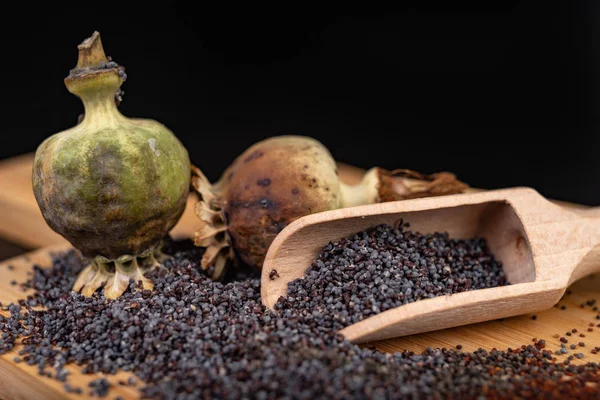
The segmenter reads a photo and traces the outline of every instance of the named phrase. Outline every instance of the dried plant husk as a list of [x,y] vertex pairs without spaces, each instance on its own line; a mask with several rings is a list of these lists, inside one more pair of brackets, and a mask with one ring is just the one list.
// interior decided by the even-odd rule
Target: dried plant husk
[[199,168],[192,166],[192,184],[198,196],[195,210],[202,224],[195,234],[195,245],[207,248],[201,264],[206,269],[214,264],[213,280],[222,277],[227,265],[232,261],[238,259],[249,265],[260,268],[270,245],[278,233],[296,219],[309,214],[341,208],[381,202],[462,193],[469,186],[458,180],[454,174],[447,172],[426,175],[410,170],[388,170],[377,167],[370,169],[358,185],[347,185],[340,181],[336,163],[328,149],[321,142],[309,137],[289,135],[273,137],[254,144],[234,160],[217,183],[211,184]]
[[80,44],[78,63],[65,80],[68,90],[82,99],[85,110],[83,118],[72,128],[49,137],[37,148],[33,170],[33,188],[37,202],[48,225],[72,243],[91,264],[80,273],[74,285],[74,290],[88,296],[103,286],[106,298],[117,298],[128,288],[130,279],[141,283],[146,290],[154,286],[143,274],[158,265],[163,257],[160,251],[161,242],[183,213],[190,187],[191,167],[188,152],[171,131],[158,122],[147,119],[130,119],[121,114],[117,108],[120,87],[125,77],[124,68],[106,58],[98,31],[91,36]]

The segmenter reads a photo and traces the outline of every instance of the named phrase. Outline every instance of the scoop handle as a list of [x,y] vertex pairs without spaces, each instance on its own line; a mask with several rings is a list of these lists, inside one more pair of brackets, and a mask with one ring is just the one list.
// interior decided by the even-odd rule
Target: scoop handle
[[600,273],[600,206],[587,209],[577,210],[576,214],[580,215],[583,218],[579,221],[580,225],[573,227],[573,232],[577,234],[577,241],[581,249],[582,255],[581,259],[574,268],[569,281],[569,284],[586,276],[596,273]]

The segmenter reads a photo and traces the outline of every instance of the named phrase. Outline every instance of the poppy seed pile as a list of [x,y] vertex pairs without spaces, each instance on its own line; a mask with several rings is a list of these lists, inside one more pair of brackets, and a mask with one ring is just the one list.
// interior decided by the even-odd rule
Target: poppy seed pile
[[[352,310],[350,302],[363,304],[362,309],[384,308],[457,289],[465,290],[505,283],[500,265],[489,255],[482,240],[451,241],[444,235],[421,236],[406,229],[384,226],[326,246],[304,280],[315,280],[325,287],[316,296],[324,296],[327,290],[335,302],[328,303],[326,297],[315,302],[318,312],[292,307],[291,298],[299,299],[295,307],[314,307],[304,296],[313,296],[304,283],[291,283],[286,297],[281,298],[276,315],[260,303],[260,280],[255,273],[240,269],[225,283],[211,281],[199,265],[202,251],[189,242],[170,243],[166,252],[174,256],[148,275],[156,283],[153,291],[137,289],[135,282],[118,300],[106,300],[100,291],[89,299],[70,290],[75,278],[84,265],[73,251],[55,255],[52,268],[34,267],[33,278],[22,286],[35,289],[35,293],[17,304],[2,306],[11,316],[0,318],[0,353],[8,353],[20,340],[24,345],[15,361],[37,366],[40,373],[63,382],[69,393],[111,398],[111,381],[100,377],[84,388],[74,385],[64,367],[67,363],[80,365],[84,373],[129,371],[138,377],[142,398],[174,399],[221,398],[273,399],[356,398],[450,398],[481,399],[559,397],[597,398],[598,364],[572,365],[556,362],[542,339],[515,349],[467,352],[456,349],[428,349],[420,354],[407,351],[390,354],[352,344],[335,332],[345,319],[338,317],[342,310]],[[392,243],[390,235],[396,237],[398,248],[391,244],[387,250],[404,261],[401,267],[368,251],[370,261],[354,261],[357,284],[344,286],[350,275],[343,261],[345,278],[334,281],[330,277],[338,267],[332,262],[337,256],[354,257],[352,243],[364,241],[367,249],[379,249],[382,243]],[[394,297],[382,285],[401,290],[412,288],[413,297]],[[437,258],[443,273],[428,271],[428,257]],[[381,283],[374,282],[387,272],[391,274]],[[373,288],[379,291],[372,297],[365,295]],[[420,281],[414,272],[421,277],[427,271],[429,278]],[[409,248],[419,249],[417,259]],[[445,266],[451,267],[450,274],[444,275]],[[45,311],[35,311],[40,304]]]
[[322,323],[333,323],[334,328],[339,329],[375,314],[418,300],[467,291],[508,285],[501,263],[492,256],[483,238],[475,238],[467,240],[450,239],[447,233],[422,234],[408,230],[409,224],[400,222],[396,226],[382,225],[327,245],[306,272],[306,278],[293,280],[288,286],[288,295],[278,301],[274,309],[281,311],[292,308],[303,314],[328,315]]

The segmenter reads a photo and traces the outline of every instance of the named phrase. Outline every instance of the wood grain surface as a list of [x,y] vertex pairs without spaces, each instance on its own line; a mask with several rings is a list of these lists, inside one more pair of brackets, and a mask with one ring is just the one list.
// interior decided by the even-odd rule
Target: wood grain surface
[[[592,355],[589,351],[600,344],[600,320],[596,319],[597,313],[587,306],[581,309],[580,304],[595,298],[600,301],[600,278],[595,276],[583,279],[572,286],[572,293],[564,297],[558,305],[538,314],[534,320],[528,315],[382,341],[369,344],[383,351],[393,352],[406,350],[421,351],[427,347],[451,347],[461,344],[466,352],[482,348],[490,350],[494,348],[501,349],[532,343],[532,338],[545,339],[550,349],[557,349],[561,345],[556,335],[565,336],[572,343],[584,342],[586,346],[570,352],[582,352],[585,356],[582,360],[574,359],[574,363],[593,361],[600,362],[600,354]],[[5,304],[25,296],[18,285],[11,285],[10,281],[24,282],[33,264],[49,265],[49,252],[68,248],[63,239],[47,227],[39,211],[31,190],[31,154],[15,158],[0,162],[0,236],[30,248],[52,246],[0,263],[0,301]],[[77,399],[88,398],[87,382],[102,376],[80,374],[80,367],[69,366],[71,386],[84,388],[84,395],[67,395],[61,382],[38,375],[37,368],[13,361],[18,349],[0,357],[0,399]],[[120,386],[117,382],[131,376],[125,373],[106,377],[112,384],[108,400],[120,396],[126,399],[138,398],[139,393],[135,387]],[[175,237],[188,235],[195,230],[195,216],[189,208],[174,232]],[[346,182],[356,182],[363,171],[352,167],[341,166],[341,174]],[[565,333],[577,328],[577,333],[568,338]],[[566,355],[556,356],[560,360],[565,359]],[[582,332],[586,337],[579,337]],[[572,205],[575,209],[581,206]]]

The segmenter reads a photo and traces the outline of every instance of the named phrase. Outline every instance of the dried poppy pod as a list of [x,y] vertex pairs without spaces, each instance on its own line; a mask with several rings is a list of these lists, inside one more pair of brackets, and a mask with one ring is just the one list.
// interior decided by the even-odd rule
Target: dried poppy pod
[[294,220],[309,214],[340,208],[395,200],[442,195],[462,192],[469,186],[457,180],[453,174],[446,172],[429,175],[424,175],[408,170],[389,171],[376,167],[368,171],[359,184],[352,186],[344,184],[339,179],[335,160],[324,145],[312,138],[300,136],[278,136],[256,143],[235,159],[218,182],[212,185],[198,168],[192,167],[193,174],[192,183],[200,197],[195,210],[202,223],[195,235],[195,245],[207,248],[201,263],[204,269],[214,264],[213,280],[221,277],[228,262],[237,257],[247,264],[260,268],[270,245],[278,233]]
[[33,169],[33,188],[36,199],[46,221],[52,229],[63,236],[92,261],[80,274],[73,289],[89,297],[103,285],[106,298],[117,298],[127,289],[130,280],[141,281],[146,290],[154,286],[144,273],[158,264],[161,255],[159,247],[162,239],[175,224],[183,213],[190,185],[191,169],[188,152],[170,130],[156,121],[145,119],[129,119],[118,112],[119,89],[126,76],[122,67],[109,60],[104,53],[99,34],[95,33],[79,45],[79,58],[76,66],[64,80],[68,90],[81,98],[85,108],[85,116],[79,124],[72,128],[47,138],[37,149]]

